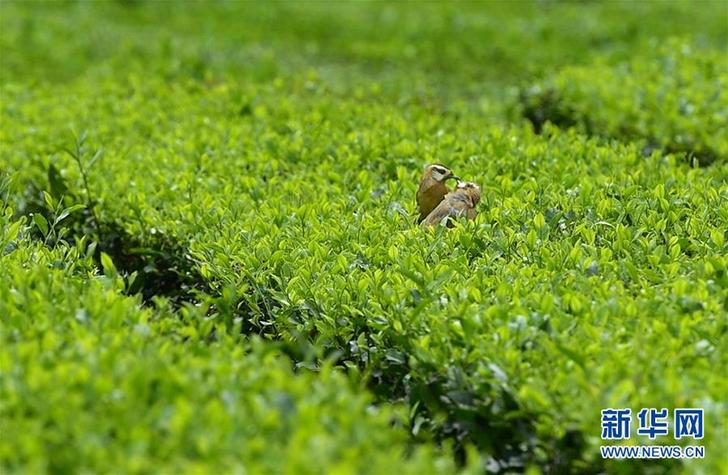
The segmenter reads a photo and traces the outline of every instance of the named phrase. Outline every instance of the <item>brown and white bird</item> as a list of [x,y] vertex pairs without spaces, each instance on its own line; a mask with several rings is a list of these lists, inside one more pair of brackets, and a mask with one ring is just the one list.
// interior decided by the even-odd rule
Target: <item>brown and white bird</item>
[[446,181],[450,179],[459,180],[459,177],[455,176],[451,170],[444,166],[439,164],[431,164],[426,167],[420,182],[416,197],[419,213],[418,223],[421,223],[440,203],[449,191],[450,191],[446,185]]
[[443,221],[443,219],[447,219],[447,226],[451,227],[455,226],[453,220],[463,216],[472,221],[477,215],[476,207],[480,200],[481,192],[480,188],[477,184],[470,182],[459,182],[455,190],[447,194],[442,201],[426,218],[422,223],[423,226],[433,226],[437,225]]

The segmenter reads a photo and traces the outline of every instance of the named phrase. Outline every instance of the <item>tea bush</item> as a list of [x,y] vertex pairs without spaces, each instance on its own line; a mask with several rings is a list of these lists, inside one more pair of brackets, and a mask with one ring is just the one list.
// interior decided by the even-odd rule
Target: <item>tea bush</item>
[[[124,284],[110,263],[99,276],[82,240],[72,247],[61,245],[51,251],[27,240],[22,221],[12,223],[3,217],[0,243],[5,250],[0,269],[0,358],[4,372],[0,381],[2,438],[0,456],[5,471],[21,473],[121,472],[147,473],[243,471],[257,473],[381,473],[395,468],[405,473],[421,473],[437,467],[437,472],[454,472],[453,461],[418,448],[405,460],[405,430],[390,423],[403,417],[389,409],[372,407],[370,398],[328,364],[315,371],[292,372],[291,363],[274,348],[255,339],[243,341],[211,326],[212,334],[202,335],[194,328],[200,324],[168,312],[140,308],[139,299],[119,295]],[[190,308],[187,317],[205,318]]]
[[661,148],[670,152],[682,152],[704,165],[717,161],[728,163],[728,97],[725,92],[728,88],[728,58],[723,50],[703,49],[684,41],[672,40],[665,44],[652,46],[659,51],[646,56],[640,54],[628,62],[611,67],[600,62],[589,66],[568,67],[552,77],[523,91],[522,96],[522,113],[533,122],[537,129],[547,120],[559,125],[568,126],[576,125],[583,132],[617,138],[626,141],[639,141],[644,144],[646,155],[654,148]]
[[[37,369],[56,379],[37,389],[69,400],[79,417],[44,410],[43,401],[21,398],[37,359],[30,351],[4,387],[3,398],[12,401],[2,418],[47,447],[71,436],[80,442],[49,459],[38,446],[5,443],[4,462],[13,468],[105,471],[129,458],[129,472],[157,465],[172,471],[390,471],[395,468],[426,473],[455,470],[453,460],[484,471],[540,469],[546,472],[721,472],[726,444],[726,315],[728,311],[728,169],[722,157],[706,168],[685,167],[676,138],[691,135],[690,152],[722,150],[720,90],[714,104],[702,99],[723,75],[724,4],[706,2],[698,11],[688,3],[573,3],[495,4],[491,10],[459,11],[448,5],[427,5],[413,14],[394,4],[379,11],[367,6],[244,5],[191,6],[193,16],[171,11],[163,2],[39,7],[4,3],[2,43],[0,161],[11,177],[12,226],[34,225],[3,255],[5,294],[12,317],[3,320],[3,335],[24,334],[32,349],[44,341],[39,333],[57,334],[58,362]],[[600,409],[608,407],[705,407],[707,460],[608,462],[599,459]],[[413,200],[423,164],[440,161],[483,188],[479,219],[450,230],[417,228]],[[525,121],[508,113],[520,82],[541,79],[554,100],[545,107],[536,90],[526,99],[544,110],[537,135]],[[672,94],[689,74],[703,81],[683,93],[694,102],[694,118],[661,117],[654,90]],[[650,50],[652,42],[689,33],[694,50]],[[94,40],[75,36],[52,51],[50,45],[76,25]],[[85,375],[80,387],[54,384],[73,371]],[[678,75],[653,75],[674,58],[681,64]],[[638,110],[612,87],[646,98]],[[602,19],[574,28],[574,19],[587,11]],[[617,133],[631,116],[638,117],[635,134]],[[286,413],[289,402],[307,408],[306,416]],[[20,343],[10,338],[4,368]],[[169,406],[185,416],[172,428]],[[161,14],[169,17],[164,29],[153,24]],[[87,308],[87,319],[76,319],[76,308]],[[584,84],[566,79],[580,70]],[[546,121],[578,127],[562,131]],[[272,444],[266,456],[260,441]]]

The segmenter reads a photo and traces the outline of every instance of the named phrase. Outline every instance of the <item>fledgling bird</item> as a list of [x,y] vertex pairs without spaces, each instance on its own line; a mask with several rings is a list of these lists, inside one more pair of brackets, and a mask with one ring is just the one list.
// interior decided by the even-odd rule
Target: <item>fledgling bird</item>
[[419,213],[418,223],[420,223],[438,206],[445,196],[450,191],[446,185],[446,181],[450,179],[460,180],[451,170],[444,166],[439,164],[431,164],[426,167],[420,182],[416,197]]
[[474,220],[477,215],[476,207],[480,200],[481,192],[480,188],[477,184],[470,182],[459,182],[455,190],[447,194],[442,201],[426,218],[422,223],[423,226],[435,226],[442,222],[443,219],[447,219],[447,226],[451,227],[455,226],[453,220],[463,216],[470,220]]

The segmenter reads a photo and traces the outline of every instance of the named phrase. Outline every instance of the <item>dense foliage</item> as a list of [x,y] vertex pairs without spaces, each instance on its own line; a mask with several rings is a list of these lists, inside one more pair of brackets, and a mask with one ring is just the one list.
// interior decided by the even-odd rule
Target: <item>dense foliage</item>
[[[277,473],[435,473],[535,469],[550,472],[723,470],[727,450],[728,338],[728,157],[726,153],[726,5],[717,1],[699,9],[686,2],[497,3],[481,5],[428,4],[412,12],[404,6],[218,3],[188,5],[188,11],[173,11],[165,2],[69,3],[41,6],[9,2],[0,4],[0,166],[9,173],[0,228],[0,428],[0,463],[11,472],[77,472],[234,471]],[[600,408],[705,407],[705,461],[605,462],[598,457]],[[450,230],[417,228],[413,198],[423,164],[440,161],[483,188],[479,218]],[[684,156],[696,157],[704,167],[690,167]]]
[[644,143],[646,155],[654,148],[685,154],[693,163],[706,165],[718,160],[725,162],[728,158],[728,60],[724,51],[699,49],[689,43],[676,40],[654,47],[659,51],[633,58],[628,63],[610,67],[603,64],[566,68],[553,77],[524,91],[523,98],[523,112],[539,129],[545,120],[562,125],[577,125],[583,132]]
[[59,246],[52,251],[27,239],[23,221],[9,224],[6,213],[0,224],[0,243],[4,249],[11,247],[0,268],[0,313],[4,317],[0,334],[2,442],[0,456],[4,469],[21,473],[113,473],[121,469],[132,473],[240,471],[278,473],[380,473],[391,469],[414,474],[437,467],[439,473],[454,472],[452,458],[437,458],[419,449],[404,462],[406,431],[390,424],[403,418],[387,408],[373,408],[371,398],[327,364],[315,371],[293,373],[290,361],[273,346],[217,329],[214,321],[205,335],[196,330],[200,323],[163,310],[140,309],[138,299],[119,295],[126,285],[111,263],[103,257],[104,275],[97,275],[84,238],[71,247]]

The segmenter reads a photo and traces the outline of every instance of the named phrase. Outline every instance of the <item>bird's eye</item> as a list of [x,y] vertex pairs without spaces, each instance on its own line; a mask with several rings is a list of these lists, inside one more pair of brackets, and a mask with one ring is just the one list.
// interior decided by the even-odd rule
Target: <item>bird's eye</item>
[[433,167],[433,171],[434,170],[441,174],[445,175],[448,174],[448,170],[445,168],[440,166],[437,166]]

